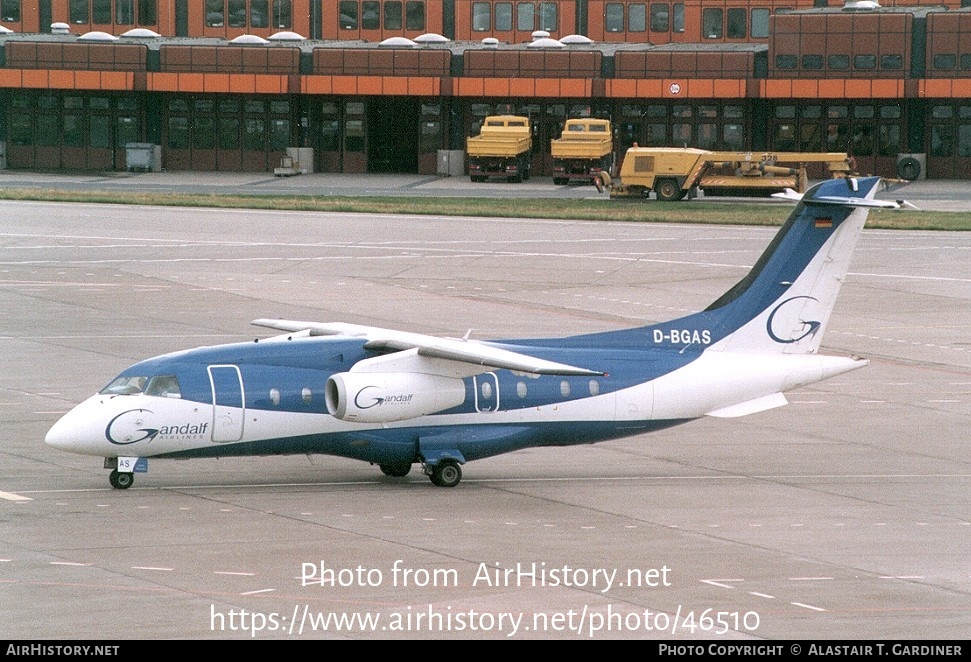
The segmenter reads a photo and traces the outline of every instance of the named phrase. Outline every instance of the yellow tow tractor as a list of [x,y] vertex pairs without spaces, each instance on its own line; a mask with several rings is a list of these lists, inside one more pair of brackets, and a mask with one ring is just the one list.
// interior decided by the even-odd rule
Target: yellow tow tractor
[[647,198],[652,190],[660,201],[672,201],[694,197],[700,189],[707,195],[760,196],[790,189],[802,193],[808,190],[807,163],[825,163],[831,177],[845,177],[852,174],[849,155],[845,153],[780,152],[774,153],[709,151],[690,148],[650,148],[634,146],[627,151],[620,173],[620,183],[615,183],[603,172],[597,179],[598,188],[608,188],[611,198]]

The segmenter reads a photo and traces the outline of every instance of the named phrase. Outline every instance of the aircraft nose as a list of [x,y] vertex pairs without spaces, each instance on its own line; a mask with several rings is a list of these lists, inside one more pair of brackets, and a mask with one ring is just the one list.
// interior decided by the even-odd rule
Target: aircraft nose
[[73,422],[73,411],[61,417],[50,429],[45,436],[45,443],[56,448],[63,450],[71,450],[71,447],[77,444],[79,438],[76,427]]
[[97,423],[97,418],[93,415],[91,399],[80,404],[64,415],[50,428],[45,437],[45,443],[61,450],[85,454],[95,453],[103,435],[103,430],[99,435],[99,430],[104,428]]

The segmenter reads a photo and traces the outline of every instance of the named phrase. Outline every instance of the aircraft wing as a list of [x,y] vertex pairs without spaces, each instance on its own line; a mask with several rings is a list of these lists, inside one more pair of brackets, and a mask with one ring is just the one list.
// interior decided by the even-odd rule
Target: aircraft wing
[[386,355],[360,361],[351,368],[351,372],[373,372],[410,371],[458,377],[473,376],[496,368],[535,374],[573,376],[604,376],[604,372],[592,370],[546,360],[477,341],[432,336],[363,325],[268,319],[256,319],[252,325],[293,332],[309,332],[310,336],[327,335],[363,338],[365,349],[392,352]]

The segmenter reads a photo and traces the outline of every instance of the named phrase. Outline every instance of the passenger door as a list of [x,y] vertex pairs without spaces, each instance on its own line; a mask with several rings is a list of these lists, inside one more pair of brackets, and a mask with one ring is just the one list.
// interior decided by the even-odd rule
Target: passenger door
[[213,397],[213,419],[212,442],[228,442],[237,441],[242,438],[245,413],[243,385],[239,368],[234,365],[213,365],[208,367]]

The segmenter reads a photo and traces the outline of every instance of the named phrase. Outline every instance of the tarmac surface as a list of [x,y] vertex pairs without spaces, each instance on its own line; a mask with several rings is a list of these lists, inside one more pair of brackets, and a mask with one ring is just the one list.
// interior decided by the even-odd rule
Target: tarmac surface
[[[129,491],[113,491],[98,458],[70,455],[44,445],[43,436],[57,418],[133,362],[162,352],[269,335],[247,323],[260,317],[356,322],[433,334],[487,338],[569,335],[645,324],[702,309],[744,275],[773,237],[770,228],[192,209],[0,201],[0,431],[0,637],[10,640],[287,639],[653,639],[728,643],[740,640],[966,640],[971,627],[971,342],[971,233],[865,231],[823,344],[825,353],[866,356],[869,367],[789,394],[790,405],[740,419],[705,419],[649,435],[583,447],[532,449],[467,464],[458,488],[436,488],[418,472],[395,480],[364,463],[322,456],[152,462]],[[219,189],[311,183],[310,176],[258,182],[255,176],[211,178]],[[102,180],[174,184],[175,175],[161,173]],[[364,191],[409,188],[390,176]],[[91,186],[94,178],[56,177],[59,186]],[[3,172],[0,182],[39,182],[33,175]]]
[[[536,177],[519,184],[510,184],[496,179],[472,185],[468,176],[454,177],[400,174],[385,175],[317,174],[276,177],[269,173],[212,173],[178,172],[139,173],[129,172],[95,173],[40,173],[0,169],[0,189],[19,188],[94,191],[114,191],[196,194],[233,194],[273,196],[408,196],[533,198],[540,197],[609,199],[606,193],[600,194],[590,185],[554,185],[550,177]],[[884,199],[904,198],[927,211],[971,211],[971,182],[960,180],[920,180],[896,185],[877,196]],[[736,202],[740,198],[719,198]]]

